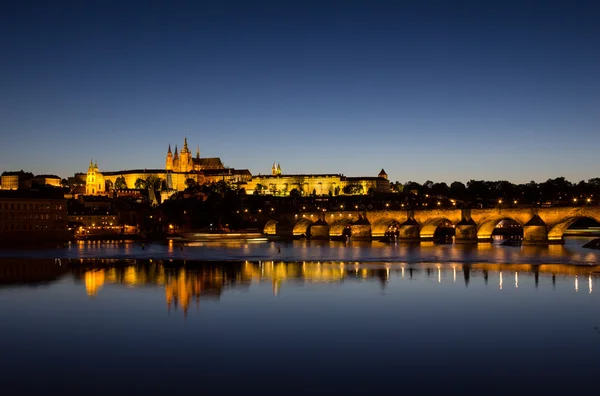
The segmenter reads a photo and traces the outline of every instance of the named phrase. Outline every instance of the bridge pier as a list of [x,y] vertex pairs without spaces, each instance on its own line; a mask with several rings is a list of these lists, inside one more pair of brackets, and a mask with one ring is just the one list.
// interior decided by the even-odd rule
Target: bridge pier
[[351,238],[355,240],[371,240],[372,236],[371,229],[371,225],[369,221],[368,221],[366,217],[359,216],[358,220],[351,224],[350,228],[351,230]]
[[458,244],[471,243],[478,243],[477,234],[477,226],[475,222],[471,219],[468,220],[464,219],[455,225],[455,234],[454,243]]
[[527,222],[523,227],[523,239],[522,244],[548,244],[548,233],[546,225],[542,219],[536,214],[532,219]]
[[329,239],[329,227],[327,223],[321,219],[319,219],[311,225],[310,230],[310,238],[313,239]]
[[403,223],[399,227],[399,241],[420,241],[420,231],[419,224],[413,219],[409,219]]

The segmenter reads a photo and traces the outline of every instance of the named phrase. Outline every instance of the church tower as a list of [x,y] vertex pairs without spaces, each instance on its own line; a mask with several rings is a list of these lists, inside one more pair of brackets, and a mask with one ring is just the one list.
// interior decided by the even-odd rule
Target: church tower
[[187,141],[187,137],[185,137],[184,140],[184,146],[180,154],[180,171],[183,172],[190,172],[192,167],[191,166],[192,161],[191,154],[191,153],[188,147]]
[[272,175],[275,176],[277,175],[277,167],[275,162],[274,161],[272,168]]
[[180,170],[180,163],[177,145],[176,144],[173,160],[173,170],[177,172],[181,171]]
[[277,175],[281,175],[282,171],[281,170],[280,164],[278,162],[277,165],[277,171],[276,169]]
[[168,151],[166,159],[166,170],[168,171],[172,171],[173,169],[173,157],[170,144],[169,143]]
[[104,176],[100,172],[97,163],[95,165],[91,159],[86,178],[86,195],[96,195],[105,192],[105,181]]

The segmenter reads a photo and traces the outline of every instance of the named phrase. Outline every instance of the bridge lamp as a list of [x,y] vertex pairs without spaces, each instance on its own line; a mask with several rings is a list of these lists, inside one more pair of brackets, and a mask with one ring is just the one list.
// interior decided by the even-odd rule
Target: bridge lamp
[[262,211],[262,209],[259,209],[258,212],[261,213]]
[[515,200],[513,202],[514,204],[518,204],[516,203],[519,201]]
[[573,198],[573,202],[577,202],[577,198]]
[[355,205],[355,208],[358,209],[358,205]]
[[588,203],[592,201],[591,200],[590,198],[587,198],[587,201]]
[[386,203],[386,207],[389,207],[389,203]]
[[440,200],[439,202],[438,200],[437,205],[440,206],[441,204]]
[[502,204],[502,199],[499,199],[498,202],[500,204]]
[[271,211],[274,211],[274,208],[271,208]]

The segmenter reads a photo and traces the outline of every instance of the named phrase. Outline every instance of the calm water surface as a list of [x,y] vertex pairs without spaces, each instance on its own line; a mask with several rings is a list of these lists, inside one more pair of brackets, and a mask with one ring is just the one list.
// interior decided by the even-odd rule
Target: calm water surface
[[586,240],[572,238],[564,246],[512,248],[492,245],[460,246],[313,243],[216,245],[165,245],[113,244],[74,244],[67,248],[0,252],[0,369],[3,394],[55,393],[68,394],[193,394],[381,394],[420,393],[519,394],[526,393],[567,394],[599,391],[596,378],[600,367],[600,261],[596,252],[579,248]]

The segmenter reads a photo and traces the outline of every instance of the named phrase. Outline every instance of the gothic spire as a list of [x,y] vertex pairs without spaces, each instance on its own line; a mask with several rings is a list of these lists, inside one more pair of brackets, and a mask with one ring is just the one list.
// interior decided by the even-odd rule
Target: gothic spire
[[173,153],[171,151],[171,147],[169,142],[168,150],[168,154],[169,154]]
[[197,146],[196,157],[199,158],[200,158],[200,153],[199,146]]
[[183,147],[182,152],[186,152],[190,150],[188,150],[187,137],[184,137],[184,149]]

